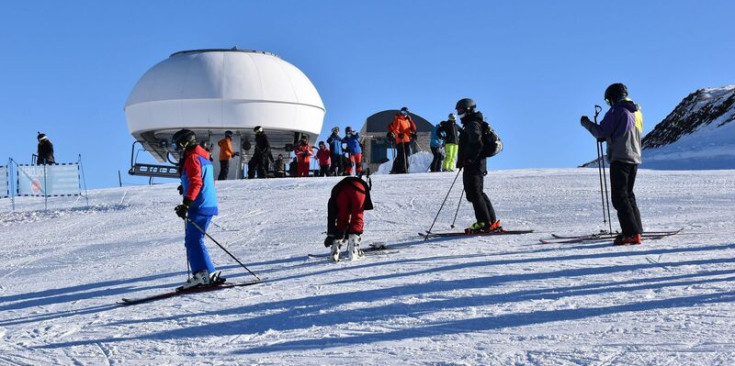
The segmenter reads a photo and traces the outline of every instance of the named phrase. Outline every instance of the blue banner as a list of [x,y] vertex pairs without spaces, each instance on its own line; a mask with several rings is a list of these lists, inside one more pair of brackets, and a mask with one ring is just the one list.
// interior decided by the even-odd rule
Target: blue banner
[[81,194],[79,171],[79,166],[76,162],[69,164],[39,165],[17,165],[17,171],[18,182],[17,193],[18,196],[76,196]]

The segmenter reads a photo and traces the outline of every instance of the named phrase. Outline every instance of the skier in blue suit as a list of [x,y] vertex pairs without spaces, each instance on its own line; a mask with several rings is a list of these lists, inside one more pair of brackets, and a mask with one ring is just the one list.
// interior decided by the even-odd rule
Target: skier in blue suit
[[218,214],[216,191],[214,184],[214,170],[210,158],[210,154],[196,142],[196,136],[193,131],[182,129],[173,135],[173,146],[183,155],[180,160],[181,190],[184,196],[183,203],[176,207],[175,211],[178,216],[186,220],[185,239],[185,246],[187,250],[187,256],[193,275],[181,288],[188,288],[218,284],[224,282],[224,277],[220,277],[220,272],[216,271],[205,245],[204,240],[205,233],[213,216]]

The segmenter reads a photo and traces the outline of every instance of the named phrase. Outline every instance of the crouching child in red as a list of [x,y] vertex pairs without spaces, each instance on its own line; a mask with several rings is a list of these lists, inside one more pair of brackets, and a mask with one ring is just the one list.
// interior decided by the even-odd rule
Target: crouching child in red
[[350,260],[354,260],[362,256],[363,252],[360,248],[361,236],[363,232],[364,216],[364,211],[374,209],[370,196],[371,183],[369,176],[367,182],[357,177],[350,176],[343,179],[333,187],[328,204],[328,214],[327,237],[324,242],[325,247],[331,247],[331,259],[339,262],[341,246],[347,243],[347,253]]

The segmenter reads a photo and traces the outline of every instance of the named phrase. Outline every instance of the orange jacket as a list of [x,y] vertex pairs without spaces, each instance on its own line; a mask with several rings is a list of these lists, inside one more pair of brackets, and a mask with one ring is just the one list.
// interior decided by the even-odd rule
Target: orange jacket
[[310,162],[311,158],[311,156],[313,153],[313,147],[308,144],[307,144],[300,143],[295,146],[294,151],[299,162]]
[[220,161],[227,160],[231,159],[234,155],[234,151],[232,147],[232,138],[226,137],[218,141],[218,145],[220,149],[219,158]]
[[395,141],[397,144],[402,143],[406,143],[410,142],[411,134],[416,132],[416,126],[414,122],[407,116],[405,117],[400,114],[396,114],[393,121],[389,126],[388,130],[395,135]]

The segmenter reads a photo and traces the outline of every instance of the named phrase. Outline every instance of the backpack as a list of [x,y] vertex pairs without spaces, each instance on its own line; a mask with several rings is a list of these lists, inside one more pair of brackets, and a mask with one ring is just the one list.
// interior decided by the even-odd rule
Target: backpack
[[487,158],[492,157],[496,155],[502,151],[503,147],[502,142],[497,134],[487,122],[483,121],[481,124],[482,137],[482,142],[483,146],[480,154],[480,158]]

